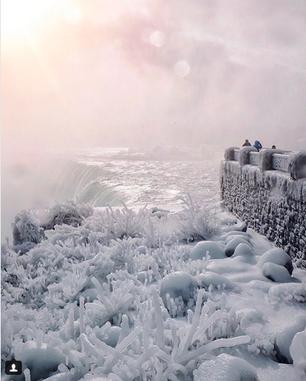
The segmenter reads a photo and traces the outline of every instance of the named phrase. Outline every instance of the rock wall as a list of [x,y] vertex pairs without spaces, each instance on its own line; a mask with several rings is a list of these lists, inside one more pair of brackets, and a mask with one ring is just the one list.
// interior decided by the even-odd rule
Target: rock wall
[[306,178],[293,180],[289,173],[276,170],[264,170],[257,166],[241,163],[241,161],[234,161],[231,156],[225,155],[226,160],[222,162],[221,169],[221,194],[225,208],[247,223],[249,227],[253,228],[259,233],[264,235],[278,246],[284,248],[288,254],[292,257],[299,266],[306,267]]

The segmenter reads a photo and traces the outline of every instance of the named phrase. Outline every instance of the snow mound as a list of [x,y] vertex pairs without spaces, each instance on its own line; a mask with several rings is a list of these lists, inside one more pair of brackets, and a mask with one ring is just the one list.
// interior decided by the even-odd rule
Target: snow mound
[[[287,327],[277,334],[275,342],[276,357],[279,362],[290,363],[290,365],[293,361],[290,350],[290,346],[295,335],[299,332],[303,331],[306,327],[306,315],[296,320],[294,323]],[[306,352],[304,352],[304,356],[305,354]]]
[[303,374],[306,379],[306,330],[304,330],[301,332],[296,333],[291,343],[290,348],[290,353],[291,357],[293,360],[293,364],[300,372],[302,377],[303,376]]
[[255,262],[255,258],[254,253],[250,246],[249,245],[244,243],[239,243],[234,252],[233,257],[241,257],[245,262],[249,263],[253,263]]
[[195,304],[197,289],[197,283],[195,279],[189,274],[184,272],[176,272],[168,275],[162,280],[160,288],[160,294],[162,298],[164,304],[167,309],[172,316],[182,315],[186,312],[186,308],[191,306]]
[[293,279],[290,275],[290,274],[286,268],[280,265],[273,263],[272,263],[266,262],[268,263],[264,263],[263,268],[262,266],[263,275],[267,278],[275,282],[289,282]]
[[212,241],[201,241],[196,244],[191,251],[190,255],[190,259],[195,260],[207,258],[214,259],[221,259],[225,257],[224,249],[223,248],[220,243]]
[[231,290],[236,288],[237,286],[232,282],[224,276],[211,272],[207,272],[203,274],[201,274],[196,278],[198,282],[198,284],[200,288],[204,288],[205,290],[212,289],[227,289]]
[[194,376],[194,381],[258,381],[257,376],[256,369],[252,366],[246,361],[240,358],[235,357],[228,354],[223,353],[214,359],[203,362],[198,369],[193,372]]
[[244,238],[240,236],[237,236],[228,241],[225,247],[225,254],[227,257],[231,257],[234,253],[236,248],[239,244],[248,244],[248,241]]
[[292,274],[293,268],[292,261],[290,257],[283,249],[279,248],[273,248],[264,253],[260,258],[258,262],[258,265],[262,267],[264,264],[268,262],[283,266],[288,270],[290,274]]

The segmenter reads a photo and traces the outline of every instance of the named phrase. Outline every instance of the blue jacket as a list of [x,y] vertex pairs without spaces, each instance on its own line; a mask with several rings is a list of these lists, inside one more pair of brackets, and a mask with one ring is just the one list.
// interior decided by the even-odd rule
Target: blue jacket
[[259,151],[261,148],[262,150],[262,145],[259,140],[256,140],[254,144],[254,147]]

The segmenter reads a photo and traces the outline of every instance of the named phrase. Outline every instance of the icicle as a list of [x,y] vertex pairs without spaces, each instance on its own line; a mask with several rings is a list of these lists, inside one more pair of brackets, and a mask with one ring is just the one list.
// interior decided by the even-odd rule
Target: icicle
[[126,314],[122,316],[121,329],[118,341],[119,344],[129,333],[129,320]]
[[99,281],[94,277],[90,280],[92,280],[92,282],[96,288],[97,292],[97,295],[100,300],[108,311],[112,311],[113,310],[113,306],[109,298],[107,298],[105,294]]
[[217,320],[222,318],[226,315],[220,310],[218,310],[214,312],[208,319],[204,320],[204,323],[200,325],[196,333],[196,337],[200,342],[203,338],[207,329],[211,327]]
[[39,330],[37,333],[36,337],[37,347],[37,348],[41,348],[42,347],[43,337],[42,339],[43,333],[43,332]]
[[192,324],[189,330],[188,335],[185,342],[184,341],[183,352],[189,351],[188,350],[188,349],[191,343],[196,330],[199,324],[200,317],[204,292],[204,290],[203,289],[198,292],[197,298],[195,311],[193,319]]
[[153,306],[155,314],[156,332],[157,341],[157,345],[162,349],[164,349],[164,331],[162,313],[156,290],[154,290],[152,295],[153,299]]
[[84,298],[85,297],[81,296],[79,302],[79,313],[80,319],[79,317],[80,329],[80,334],[85,333],[84,318],[84,314],[85,310],[84,303],[85,303]]
[[156,352],[156,356],[168,364],[172,361],[171,357],[165,352],[159,348],[157,347],[158,348]]
[[26,368],[23,372],[25,377],[25,381],[31,381],[31,376],[30,369]]
[[133,331],[126,337],[116,346],[116,350],[120,353],[123,353],[126,348],[133,343],[134,339],[135,341],[137,337],[138,337],[140,329],[139,328],[135,328],[134,331]]
[[89,356],[92,355],[97,358],[100,358],[100,356],[98,352],[88,339],[88,337],[84,334],[83,333],[80,337],[81,344],[82,350],[83,353],[89,355]]
[[66,334],[67,338],[71,338],[74,339],[74,305],[72,304],[69,311],[66,328]]
[[187,323],[191,325],[192,323],[193,315],[193,311],[189,309],[188,308],[187,315]]
[[173,327],[171,327],[172,339],[173,343],[172,348],[172,354],[171,352],[172,357],[175,357],[178,351],[178,349],[179,343],[176,329]]

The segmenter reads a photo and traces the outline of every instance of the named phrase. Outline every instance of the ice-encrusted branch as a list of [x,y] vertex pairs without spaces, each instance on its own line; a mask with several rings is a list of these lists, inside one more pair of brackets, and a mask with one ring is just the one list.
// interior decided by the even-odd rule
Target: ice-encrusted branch
[[177,358],[177,361],[182,364],[186,364],[190,361],[199,357],[208,352],[221,348],[228,348],[240,345],[247,344],[250,342],[250,337],[246,335],[242,336],[240,336],[229,338],[224,338],[215,340],[199,348],[189,352],[190,353],[185,353]]

